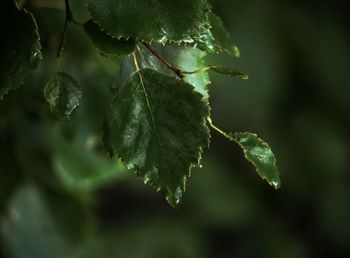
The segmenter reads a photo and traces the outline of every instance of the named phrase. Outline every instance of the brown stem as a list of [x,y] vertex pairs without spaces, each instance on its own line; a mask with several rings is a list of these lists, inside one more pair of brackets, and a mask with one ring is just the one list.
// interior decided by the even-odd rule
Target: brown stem
[[171,70],[182,80],[183,80],[185,76],[184,77],[183,71],[175,67],[168,61],[159,54],[155,49],[145,42],[140,42],[156,57],[166,66]]
[[61,39],[57,52],[57,57],[59,58],[61,55],[63,51],[64,46],[66,39],[66,37],[68,29],[68,25],[73,21],[73,17],[70,5],[69,0],[65,0],[65,8],[66,12],[64,28]]

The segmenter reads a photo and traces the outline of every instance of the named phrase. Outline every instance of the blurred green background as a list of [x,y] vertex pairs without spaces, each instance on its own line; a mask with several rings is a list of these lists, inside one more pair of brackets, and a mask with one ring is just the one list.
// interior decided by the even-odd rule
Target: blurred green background
[[[181,206],[176,209],[171,208],[161,195],[145,185],[130,172],[125,172],[117,160],[110,160],[104,155],[101,142],[103,114],[110,96],[110,88],[116,81],[119,60],[111,60],[98,55],[81,27],[75,25],[70,28],[63,57],[57,62],[55,55],[64,20],[64,1],[31,0],[27,5],[37,19],[42,39],[44,61],[35,74],[19,89],[0,102],[0,144],[1,232],[0,257],[9,258],[105,258],[126,257],[131,258],[282,257],[350,257],[350,176],[349,171],[350,133],[350,90],[349,86],[350,58],[350,36],[346,1],[304,1],[212,0],[213,8],[223,19],[234,40],[241,50],[241,59],[234,59],[224,56],[209,56],[208,63],[233,66],[250,75],[250,80],[245,81],[213,75],[210,89],[213,121],[227,131],[253,131],[270,143],[277,157],[281,174],[282,188],[276,191],[258,177],[253,168],[244,159],[240,149],[213,132],[210,150],[205,150],[203,168],[194,170]],[[75,77],[84,90],[83,103],[72,121],[64,124],[54,121],[43,99],[42,90],[48,80],[58,69],[66,71]],[[88,17],[82,1],[71,1],[77,20],[86,21]]]

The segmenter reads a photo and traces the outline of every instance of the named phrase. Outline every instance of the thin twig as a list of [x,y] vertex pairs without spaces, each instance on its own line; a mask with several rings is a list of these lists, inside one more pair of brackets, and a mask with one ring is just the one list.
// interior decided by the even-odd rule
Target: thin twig
[[61,39],[57,52],[57,57],[59,58],[61,55],[62,54],[65,42],[68,29],[69,22],[70,23],[71,23],[73,19],[72,11],[71,10],[69,0],[65,0],[65,8],[66,12],[64,28]]
[[142,44],[157,58],[166,66],[171,70],[182,80],[183,80],[185,76],[184,77],[183,71],[175,67],[168,61],[159,54],[155,49],[145,42],[143,42],[141,41]]

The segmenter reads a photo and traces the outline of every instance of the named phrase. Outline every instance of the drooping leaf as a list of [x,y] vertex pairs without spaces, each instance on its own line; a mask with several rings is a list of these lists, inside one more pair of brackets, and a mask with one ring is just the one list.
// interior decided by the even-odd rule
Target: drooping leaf
[[88,0],[88,8],[94,21],[107,33],[117,38],[129,38],[138,39],[150,42],[152,41],[162,43],[169,41],[179,42],[192,43],[198,39],[210,29],[208,16],[209,8],[206,0],[179,0],[175,1],[171,0],[132,0],[128,1],[122,0],[106,0],[104,1]]
[[49,103],[51,112],[55,118],[61,121],[68,121],[79,106],[82,95],[82,91],[80,87],[76,81],[69,75],[63,72],[60,72],[53,76],[50,80],[45,87],[44,92],[44,96],[47,102]]
[[224,26],[223,22],[219,16],[212,12],[210,12],[209,17],[210,22],[211,26],[212,26],[211,31],[215,40],[215,49],[219,50],[219,52],[224,52],[224,51],[231,55],[235,57],[240,57],[240,52],[237,46],[232,43],[231,37],[229,33]]
[[235,133],[232,138],[238,143],[243,150],[246,158],[248,160],[255,166],[259,175],[264,179],[271,185],[277,189],[281,184],[278,169],[276,163],[276,159],[271,149],[268,144],[259,138],[254,134],[246,132],[242,133]]
[[209,145],[209,132],[205,120],[209,113],[209,106],[200,93],[196,92],[192,86],[175,78],[164,75],[156,71],[148,69],[142,69],[131,76],[118,90],[106,115],[104,126],[104,144],[110,156],[118,155],[129,169],[134,169],[140,178],[165,194],[168,202],[175,207],[180,201],[192,167],[200,164],[202,148]]
[[127,55],[135,51],[136,45],[136,41],[131,39],[127,40],[123,39],[124,38],[118,39],[114,38],[102,31],[101,30],[96,23],[90,20],[84,24],[84,29],[91,39],[98,51],[105,55],[113,55],[118,56],[123,55]]
[[217,66],[210,66],[207,68],[217,73],[228,76],[241,78],[241,79],[245,80],[249,79],[249,76],[235,69],[229,67]]
[[18,88],[32,71],[36,69],[42,59],[40,40],[36,23],[33,15],[25,10],[19,11],[13,0],[1,1],[0,15],[1,19],[0,26],[0,33],[2,40],[0,40],[0,100],[7,94],[9,90]]

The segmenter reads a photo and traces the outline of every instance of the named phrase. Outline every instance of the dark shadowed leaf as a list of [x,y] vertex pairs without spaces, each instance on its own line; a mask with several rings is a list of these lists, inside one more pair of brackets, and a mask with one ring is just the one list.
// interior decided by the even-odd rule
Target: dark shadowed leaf
[[88,0],[88,8],[94,21],[107,33],[117,38],[123,37],[163,43],[170,41],[192,43],[203,35],[207,33],[210,28],[208,16],[209,8],[206,0],[179,0],[175,1],[171,0],[155,0],[151,1],[145,0],[130,1],[120,0],[108,0],[102,1]]
[[78,108],[80,104],[80,100],[82,96],[82,92],[80,87],[76,81],[69,75],[62,72],[60,72],[53,76],[50,80],[45,87],[44,91],[44,95],[46,100],[50,105],[50,109],[55,118],[61,121],[66,121],[70,120],[73,113]]
[[15,1],[9,0],[1,1],[0,16],[0,33],[1,37],[0,44],[0,95],[0,100],[7,94],[10,89],[15,89],[22,85],[24,81],[34,68],[35,70],[42,59],[40,40],[36,23],[33,15],[25,10],[21,11],[16,8]]
[[242,133],[234,133],[234,139],[240,146],[243,150],[246,158],[256,167],[258,173],[263,179],[267,180],[269,184],[276,188],[276,189],[280,187],[281,182],[280,181],[278,169],[276,164],[276,160],[274,155],[271,149],[268,144],[259,138],[254,134],[246,132]]
[[96,23],[90,20],[84,24],[84,29],[91,39],[96,48],[100,52],[104,55],[117,55],[115,56],[123,55],[127,55],[135,51],[136,45],[136,41],[131,39],[127,40],[123,39],[124,38],[118,39],[114,38],[102,31],[101,30]]
[[200,164],[202,148],[209,145],[209,132],[205,120],[209,113],[209,107],[201,94],[195,91],[192,85],[149,69],[144,69],[133,74],[117,91],[106,115],[104,126],[104,145],[111,156],[118,155],[129,169],[134,169],[139,177],[146,183],[151,184],[155,189],[163,192],[166,196],[167,201],[173,206],[177,205],[180,201],[192,167]]

